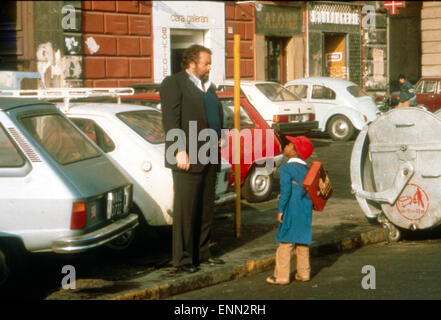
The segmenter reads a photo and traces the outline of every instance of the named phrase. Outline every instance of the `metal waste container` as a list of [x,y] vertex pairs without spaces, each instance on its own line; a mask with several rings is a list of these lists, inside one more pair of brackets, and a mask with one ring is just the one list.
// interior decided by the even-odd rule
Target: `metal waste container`
[[352,151],[350,169],[352,190],[361,208],[368,219],[377,219],[387,231],[387,236],[390,241],[397,241],[401,238],[402,230],[421,230],[438,227],[441,223],[441,119],[437,115],[417,107],[408,107],[391,110],[380,116],[361,131],[356,140]]

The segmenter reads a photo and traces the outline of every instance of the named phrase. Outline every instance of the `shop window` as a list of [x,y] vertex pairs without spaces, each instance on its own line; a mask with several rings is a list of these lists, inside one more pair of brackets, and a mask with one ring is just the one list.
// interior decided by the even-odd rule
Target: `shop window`
[[335,99],[336,95],[334,91],[332,89],[322,86],[318,85],[314,85],[312,89],[312,93],[311,98],[314,99],[324,99],[331,100]]

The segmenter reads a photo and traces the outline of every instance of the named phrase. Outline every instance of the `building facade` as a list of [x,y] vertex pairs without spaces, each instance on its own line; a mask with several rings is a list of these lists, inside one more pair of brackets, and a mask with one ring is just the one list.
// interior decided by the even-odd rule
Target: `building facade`
[[[184,49],[194,42],[204,45],[213,50],[212,80],[217,83],[234,77],[234,34],[240,34],[241,79],[278,81],[283,84],[293,79],[308,76],[328,76],[347,79],[360,85],[372,95],[383,93],[392,86],[398,72],[405,72],[414,83],[421,75],[433,75],[441,73],[439,28],[441,16],[441,2],[406,2],[406,8],[401,8],[399,14],[392,16],[384,8],[382,1],[138,1],[26,1],[6,2],[0,9],[4,21],[0,23],[0,70],[31,71],[41,75],[40,87],[117,87],[137,83],[159,83],[166,76],[180,70],[180,58]],[[368,18],[371,22],[373,16],[375,22],[374,27],[365,24]]]

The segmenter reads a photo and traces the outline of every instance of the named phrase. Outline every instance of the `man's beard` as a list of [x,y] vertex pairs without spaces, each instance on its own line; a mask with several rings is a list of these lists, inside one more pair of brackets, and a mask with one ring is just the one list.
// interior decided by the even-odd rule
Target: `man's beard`
[[204,75],[203,73],[200,77],[200,79],[202,83],[206,83],[209,79],[209,73],[205,73]]

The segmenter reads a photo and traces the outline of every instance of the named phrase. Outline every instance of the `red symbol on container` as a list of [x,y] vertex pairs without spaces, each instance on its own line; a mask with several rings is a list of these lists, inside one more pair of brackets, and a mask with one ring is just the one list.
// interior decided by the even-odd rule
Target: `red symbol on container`
[[417,221],[423,218],[427,212],[429,207],[429,198],[424,190],[419,186],[415,184],[408,184],[404,190],[403,194],[399,197],[396,203],[396,207],[398,211],[402,216],[408,220],[413,221]]

